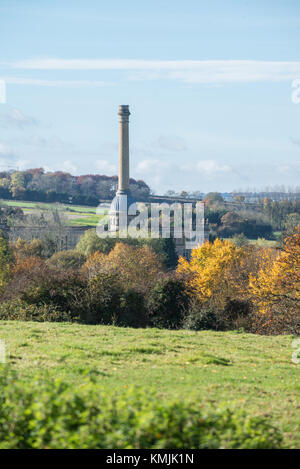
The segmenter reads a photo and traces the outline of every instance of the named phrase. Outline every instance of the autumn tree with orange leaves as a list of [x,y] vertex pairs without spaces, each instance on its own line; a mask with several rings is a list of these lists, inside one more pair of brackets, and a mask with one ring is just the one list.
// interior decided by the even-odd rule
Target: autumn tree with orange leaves
[[122,243],[117,243],[113,249],[107,254],[96,252],[88,258],[82,269],[90,278],[94,277],[102,273],[117,274],[120,281],[126,288],[132,288],[142,292],[148,291],[157,277],[159,273],[163,271],[163,267],[157,254],[148,246],[135,247]]
[[274,262],[262,268],[257,276],[253,275],[250,276],[250,287],[257,306],[260,313],[266,313],[272,311],[280,312],[287,311],[292,312],[300,316],[300,227],[296,227],[292,235],[288,236],[284,242],[284,247]]

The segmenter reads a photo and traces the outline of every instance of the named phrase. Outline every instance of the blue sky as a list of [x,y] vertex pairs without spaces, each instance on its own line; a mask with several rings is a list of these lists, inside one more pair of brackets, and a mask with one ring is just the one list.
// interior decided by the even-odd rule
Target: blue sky
[[131,176],[143,179],[159,194],[169,189],[207,192],[269,187],[275,185],[300,186],[300,104],[293,102],[292,95],[300,86],[300,2],[296,0],[256,0],[198,1],[157,0],[147,1],[0,0],[0,79],[6,83],[6,102],[0,104],[0,168],[17,167],[21,169],[40,166],[50,170],[65,170],[73,174],[96,173],[112,175],[117,173],[118,141],[118,104],[129,104],[132,113],[130,126]]

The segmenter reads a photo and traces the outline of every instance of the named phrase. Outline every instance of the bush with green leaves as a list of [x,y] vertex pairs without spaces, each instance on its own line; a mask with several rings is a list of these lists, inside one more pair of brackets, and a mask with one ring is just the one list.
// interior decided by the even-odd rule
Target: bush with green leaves
[[85,279],[79,276],[77,272],[70,271],[54,271],[50,269],[45,271],[41,277],[35,276],[29,280],[29,283],[25,285],[20,295],[20,299],[26,303],[38,306],[46,305],[54,307],[61,311],[65,311],[73,315],[73,317],[77,317],[85,306],[85,297],[86,283]]
[[97,251],[107,254],[114,248],[115,244],[121,242],[128,245],[138,247],[146,245],[152,248],[153,250],[159,257],[164,266],[168,269],[174,269],[177,265],[178,257],[176,252],[175,243],[173,238],[159,238],[155,239],[149,238],[132,238],[128,236],[127,238],[99,238],[95,229],[89,229],[81,236],[76,246],[76,250],[88,257],[89,256]]
[[0,303],[0,320],[14,320],[27,321],[46,322],[46,321],[53,322],[67,322],[75,320],[73,316],[70,312],[61,311],[58,307],[51,305],[44,304],[42,305],[29,304],[22,302],[19,298],[14,300]]
[[168,328],[173,329],[180,328],[181,326],[189,305],[189,298],[185,290],[185,286],[183,281],[172,276],[163,276],[156,282],[148,296],[147,301],[147,307],[149,318],[151,325],[160,328]]
[[144,300],[144,296],[139,292],[132,289],[128,289],[122,293],[121,298],[119,316],[118,314],[117,322],[118,326],[131,327],[137,328],[142,327],[146,327],[149,323],[145,308]]
[[2,232],[0,229],[0,292],[2,291],[7,284],[9,280],[11,273],[11,263],[13,258],[13,254],[8,243],[8,241],[6,237]]
[[59,269],[78,269],[84,264],[86,260],[86,256],[78,251],[74,250],[69,250],[65,251],[60,251],[52,255],[50,259],[47,260],[47,264],[50,268]]
[[184,320],[183,327],[187,329],[196,330],[213,330],[220,329],[220,325],[216,314],[213,308],[208,305],[204,305],[200,303],[196,301],[191,302],[189,310],[187,315]]
[[89,280],[85,295],[84,301],[85,307],[81,309],[80,320],[85,323],[92,324],[116,324],[120,308],[122,289],[119,281],[117,275],[103,272],[94,277]]
[[58,380],[36,379],[30,382],[20,379],[4,370],[0,375],[0,449],[7,449],[140,449],[196,449],[240,448],[247,449],[264,449],[279,448],[284,445],[280,432],[272,426],[268,418],[249,416],[240,411],[232,411],[225,407],[205,411],[197,400],[180,401],[176,400],[164,401],[158,398],[152,390],[146,392],[139,388],[130,388],[124,391],[104,392],[96,382],[96,377],[92,371],[85,373],[90,375],[90,379],[82,379],[79,388]]
[[144,305],[144,299],[142,294],[132,289],[126,289],[121,283],[117,274],[102,272],[90,280],[86,289],[84,303],[85,307],[83,307],[80,316],[80,320],[85,323],[92,324],[112,324],[125,327],[145,327],[147,324],[147,318]]
[[116,242],[116,238],[100,238],[97,234],[96,229],[90,229],[86,230],[84,234],[80,236],[78,243],[77,242],[76,250],[81,253],[88,257],[89,256],[97,251],[101,252],[105,254],[109,253],[114,246]]

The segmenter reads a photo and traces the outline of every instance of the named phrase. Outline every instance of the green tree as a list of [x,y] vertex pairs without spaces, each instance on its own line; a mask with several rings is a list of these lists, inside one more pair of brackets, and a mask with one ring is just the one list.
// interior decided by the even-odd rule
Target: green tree
[[47,260],[48,267],[60,270],[63,269],[77,269],[81,267],[85,263],[86,259],[85,255],[75,250],[69,250],[65,251],[61,251],[53,254],[50,259]]
[[76,246],[76,250],[88,257],[97,251],[101,252],[105,254],[109,253],[116,243],[116,239],[112,238],[99,238],[95,229],[89,229],[81,236]]
[[10,270],[11,264],[13,257],[12,252],[8,244],[8,242],[1,232],[0,234],[0,291],[4,288],[8,281],[10,277]]
[[25,180],[24,173],[17,171],[12,174],[11,179],[11,188],[12,196],[15,198],[22,198],[26,190],[25,185]]

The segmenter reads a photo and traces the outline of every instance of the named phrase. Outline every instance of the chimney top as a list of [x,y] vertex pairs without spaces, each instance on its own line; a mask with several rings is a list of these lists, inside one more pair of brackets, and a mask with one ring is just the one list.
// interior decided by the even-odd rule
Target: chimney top
[[128,116],[130,115],[129,106],[130,105],[121,105],[119,106],[119,110],[118,114],[121,116]]

